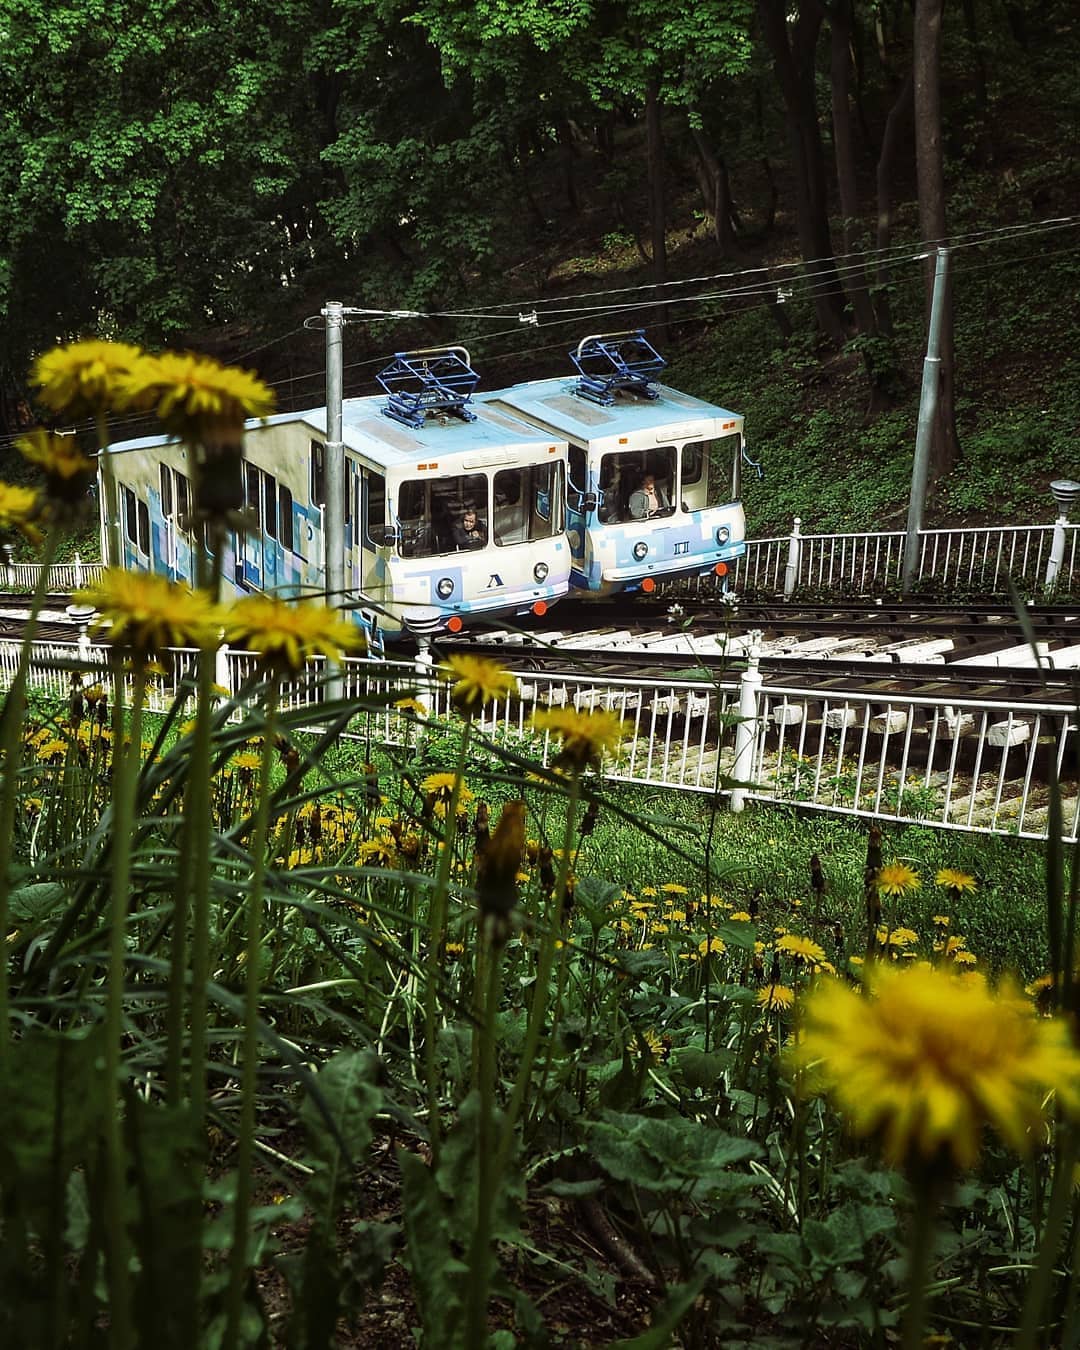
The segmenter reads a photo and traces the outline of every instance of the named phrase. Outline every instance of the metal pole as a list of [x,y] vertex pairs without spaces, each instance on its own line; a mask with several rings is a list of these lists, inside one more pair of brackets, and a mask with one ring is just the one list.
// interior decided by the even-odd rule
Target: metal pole
[[754,630],[749,634],[751,644],[747,653],[747,667],[740,680],[739,693],[739,719],[735,727],[735,742],[732,775],[736,784],[730,793],[730,811],[740,814],[744,808],[752,774],[758,731],[758,700],[763,678],[759,669],[761,630]]
[[[327,418],[324,468],[325,474],[324,544],[325,548],[324,583],[327,607],[337,607],[343,602],[345,585],[345,457],[342,439],[343,397],[342,332],[344,324],[342,302],[328,301],[322,311],[326,325],[326,380]],[[327,664],[326,697],[333,700],[342,697],[343,689],[340,669],[332,663]]]
[[944,307],[944,297],[948,265],[948,250],[940,247],[937,252],[926,355],[924,364],[902,571],[902,594],[908,594],[913,588],[918,561],[919,535],[921,531],[929,471],[930,455],[940,379],[940,338]]
[[798,584],[801,562],[801,517],[795,517],[791,534],[789,540],[788,555],[786,565],[783,591],[785,599],[791,599]]

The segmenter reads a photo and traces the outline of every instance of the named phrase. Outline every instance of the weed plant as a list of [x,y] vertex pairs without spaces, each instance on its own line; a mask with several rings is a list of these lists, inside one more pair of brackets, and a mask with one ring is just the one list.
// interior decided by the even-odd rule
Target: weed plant
[[[410,666],[350,662],[343,698],[311,676],[313,657],[343,662],[355,631],[321,606],[256,598],[221,606],[209,564],[198,588],[111,571],[91,594],[109,667],[69,667],[70,697],[62,707],[29,698],[30,638],[7,692],[0,727],[0,930],[7,943],[0,988],[0,1336],[15,1346],[328,1347],[349,1338],[390,1267],[407,1275],[411,1331],[428,1348],[599,1343],[588,1327],[559,1332],[558,1291],[568,1280],[597,1300],[644,1292],[653,1309],[624,1346],[872,1346],[1076,1344],[1077,1137],[1080,1083],[1074,950],[1076,892],[1054,847],[1040,886],[1030,848],[998,846],[967,872],[967,848],[916,827],[890,841],[782,812],[724,817],[719,794],[698,811],[654,795],[611,790],[605,775],[625,751],[615,713],[523,707],[514,677],[488,660],[455,656],[421,679]],[[80,344],[54,358],[78,389],[104,370],[102,400],[141,398],[190,442],[203,529],[225,529],[244,414],[261,411],[259,388],[230,372],[133,356],[122,374]],[[32,509],[15,497],[3,523],[55,535],[67,528],[59,461],[46,460],[47,484]],[[255,654],[249,682],[227,694],[211,678],[223,633]],[[158,682],[177,645],[199,650],[194,673],[165,708]],[[322,696],[309,707],[290,698],[298,679]],[[271,1319],[265,1296],[276,1280],[289,1291]],[[369,1197],[388,1186],[395,1203],[376,1214]],[[1001,969],[1024,966],[1026,991]]]

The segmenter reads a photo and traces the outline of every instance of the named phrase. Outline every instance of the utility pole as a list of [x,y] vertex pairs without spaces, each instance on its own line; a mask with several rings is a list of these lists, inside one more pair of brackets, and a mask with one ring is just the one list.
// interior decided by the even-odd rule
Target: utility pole
[[940,340],[944,307],[943,302],[948,266],[948,249],[938,248],[937,253],[926,354],[924,364],[902,570],[902,594],[907,595],[913,588],[918,562],[919,536],[922,527],[940,377]]
[[[342,302],[328,301],[322,311],[326,327],[326,387],[327,417],[324,459],[325,497],[323,521],[325,553],[324,580],[326,606],[334,608],[342,604],[345,587],[345,457],[342,437],[343,415],[343,383],[342,332],[345,322]],[[340,667],[328,664],[326,695],[330,700],[342,697],[343,689]]]

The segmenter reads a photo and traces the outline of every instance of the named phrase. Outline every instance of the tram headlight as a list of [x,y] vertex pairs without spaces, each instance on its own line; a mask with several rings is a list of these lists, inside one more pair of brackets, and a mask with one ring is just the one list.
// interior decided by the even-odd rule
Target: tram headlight
[[549,573],[549,567],[545,562],[541,561],[536,563],[533,569],[533,574],[534,578],[537,583],[543,583],[546,579]]
[[716,540],[719,545],[723,545],[727,543],[730,538],[731,532],[729,526],[723,525],[716,529]]
[[449,599],[452,595],[454,591],[454,583],[451,577],[441,577],[436,584],[436,593],[439,598],[443,600]]
[[632,553],[635,560],[640,561],[646,557],[649,551],[648,544],[643,541],[639,541],[633,546]]

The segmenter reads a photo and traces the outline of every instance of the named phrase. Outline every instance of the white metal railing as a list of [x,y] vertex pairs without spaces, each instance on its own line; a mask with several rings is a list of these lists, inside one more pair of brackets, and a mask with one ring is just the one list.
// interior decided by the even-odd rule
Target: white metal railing
[[[554,747],[531,728],[531,712],[540,707],[606,708],[620,713],[628,731],[622,750],[604,764],[607,777],[616,781],[724,796],[735,810],[746,800],[792,803],[814,810],[978,832],[1044,838],[1048,829],[1048,770],[1055,765],[1063,799],[1063,837],[1073,841],[1080,832],[1080,710],[1063,702],[1026,702],[829,689],[811,690],[791,684],[763,686],[753,655],[744,670],[713,681],[518,672],[520,697],[484,713],[478,728],[495,741],[548,764]],[[400,744],[412,733],[408,715],[394,706],[395,697],[413,691],[435,716],[448,714],[448,691],[422,663],[349,659],[342,672],[345,694],[358,702],[351,731],[382,745]],[[30,685],[62,698],[69,693],[74,672],[86,686],[104,675],[104,650],[81,644],[34,643]],[[249,652],[223,651],[217,655],[217,680],[242,698],[255,673],[255,659]],[[170,706],[183,676],[191,671],[195,653],[176,652],[168,675],[149,686],[148,701],[158,711]],[[317,701],[322,673],[316,662],[308,675],[285,686],[284,706],[299,707]],[[0,641],[0,681],[7,683],[16,669],[18,643]]]
[[[1070,593],[1080,589],[1080,526],[1059,518],[1054,524],[927,529],[920,532],[916,584],[925,589],[931,584],[941,592],[1006,593],[1010,579],[1020,590]],[[897,591],[901,582],[905,536],[904,531],[850,532],[816,535],[802,534],[800,517],[795,519],[791,535],[746,540],[746,553],[736,561],[726,582],[738,594],[763,593],[790,597],[800,590],[851,595]],[[714,590],[724,583],[711,574],[692,583],[691,589],[701,594]],[[685,583],[670,583],[660,589],[671,594],[687,589]]]
[[[945,592],[1005,593],[1009,579],[1022,590],[1080,591],[1080,527],[1061,517],[1054,524],[927,529],[920,532],[916,585],[930,584]],[[735,594],[765,593],[790,597],[799,590],[843,594],[879,593],[898,590],[901,581],[905,535],[903,531],[803,534],[798,516],[789,535],[746,540],[746,553],[736,560],[726,581]],[[99,578],[104,565],[84,562],[76,555],[74,562],[52,565],[47,589],[67,594]],[[10,590],[31,590],[36,586],[42,569],[38,563],[0,564],[0,585]],[[723,584],[711,573],[692,584],[691,589],[705,594]],[[661,593],[685,592],[687,583],[660,583]]]

